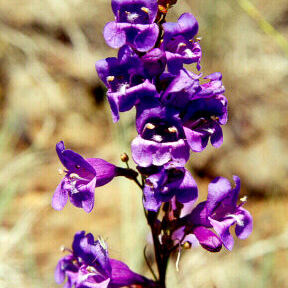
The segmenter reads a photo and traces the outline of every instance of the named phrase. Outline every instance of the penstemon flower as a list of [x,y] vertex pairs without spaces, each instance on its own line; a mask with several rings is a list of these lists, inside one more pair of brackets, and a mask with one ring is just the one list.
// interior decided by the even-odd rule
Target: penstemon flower
[[[173,253],[178,252],[176,264],[178,269],[181,248],[193,248],[200,246],[210,252],[218,252],[224,247],[229,250],[233,249],[234,241],[229,229],[235,225],[235,234],[240,239],[246,239],[252,231],[253,222],[251,214],[242,207],[246,199],[237,205],[240,189],[240,178],[234,175],[235,187],[225,178],[219,176],[209,184],[207,200],[196,205],[198,190],[196,182],[185,166],[190,157],[190,152],[201,152],[207,147],[209,140],[216,149],[223,144],[222,125],[226,125],[228,118],[227,101],[221,73],[217,72],[204,77],[200,65],[202,54],[198,34],[199,26],[195,17],[190,13],[182,14],[176,23],[166,22],[168,10],[178,1],[174,0],[112,0],[112,9],[115,16],[115,21],[107,23],[104,29],[104,37],[108,45],[114,48],[119,48],[118,56],[96,61],[96,71],[108,90],[107,95],[114,123],[119,120],[120,114],[135,108],[136,112],[135,123],[137,134],[131,143],[132,157],[137,166],[137,171],[129,168],[127,154],[121,155],[121,160],[127,164],[127,168],[118,167],[102,159],[96,158],[84,158],[71,150],[66,150],[62,141],[55,146],[60,160],[64,166],[66,174],[54,193],[51,205],[57,210],[62,210],[68,200],[75,206],[91,212],[94,206],[95,188],[106,184],[118,175],[132,180],[141,188],[143,205],[147,222],[151,229],[158,275],[152,269],[151,263],[147,263],[154,277],[153,281],[130,270],[126,264],[109,258],[106,245],[102,240],[94,241],[93,235],[82,232],[75,234],[72,251],[58,262],[55,275],[56,282],[60,284],[67,278],[65,288],[98,288],[115,288],[127,286],[167,288],[165,283],[168,260]],[[186,64],[194,64],[199,72],[195,73],[188,70]]]
[[69,288],[73,287],[78,288],[88,288],[93,287],[98,288],[116,288],[136,284],[142,285],[142,287],[154,287],[153,282],[142,276],[130,270],[128,266],[122,262],[114,259],[109,258],[107,246],[105,242],[101,238],[95,241],[92,234],[85,234],[85,230],[75,234],[72,246],[72,250],[64,249],[70,253],[61,259],[56,267],[55,274],[55,279],[58,284],[63,283],[67,277],[65,288]]
[[158,9],[157,0],[112,0],[112,9],[115,16],[115,21],[107,23],[104,29],[104,37],[108,45],[114,48],[119,48],[126,44],[130,45],[135,49],[142,52],[147,51],[154,47],[159,33],[159,29],[157,25],[154,21],[156,17]]

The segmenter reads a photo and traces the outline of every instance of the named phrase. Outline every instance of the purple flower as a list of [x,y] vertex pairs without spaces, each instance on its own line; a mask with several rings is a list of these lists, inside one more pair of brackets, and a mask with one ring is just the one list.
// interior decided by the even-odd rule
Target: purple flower
[[138,51],[143,52],[147,51],[153,48],[158,37],[159,31],[158,25],[154,23],[158,10],[157,0],[112,0],[112,9],[115,16],[115,21],[107,23],[104,29],[104,37],[108,45],[114,48],[119,48],[127,44],[128,44]]
[[213,252],[218,252],[221,250],[222,246],[222,242],[221,240],[214,232],[207,228],[203,226],[197,226],[187,231],[185,226],[183,226],[173,232],[172,235],[172,241],[173,239],[175,244],[181,243],[179,244],[184,245],[186,242],[190,244],[191,248],[194,248],[200,245],[205,249],[208,251]]
[[69,199],[74,206],[82,208],[88,213],[93,209],[94,203],[94,193],[95,187],[103,186],[112,180],[116,176],[118,175],[118,168],[102,159],[96,158],[91,158],[85,159],[80,155],[71,150],[66,149],[62,140],[56,144],[56,150],[59,158],[66,170],[65,171],[66,175],[56,189],[52,201],[52,207],[57,210],[63,209]]
[[221,126],[226,124],[228,116],[227,105],[227,99],[222,94],[225,90],[221,81],[222,77],[221,73],[216,73],[209,75],[203,78],[209,80],[208,82],[200,85],[199,80],[201,76],[187,71],[188,70],[182,69],[177,77],[172,77],[168,74],[164,75],[161,80],[169,83],[167,88],[161,95],[161,101],[167,105],[175,107],[180,111],[180,116],[182,120],[187,141],[192,151],[196,152],[200,152],[205,149],[210,139],[213,146],[217,148],[221,146],[223,142],[223,136]]
[[143,63],[147,78],[152,78],[158,76],[163,72],[164,72],[166,65],[166,57],[164,52],[158,48],[155,48],[150,51],[144,55],[141,59]]
[[195,17],[190,13],[185,13],[180,16],[177,23],[172,23],[168,22],[163,24],[164,32],[164,38],[161,47],[166,53],[167,62],[168,66],[168,71],[174,74],[178,74],[179,70],[183,68],[183,64],[189,64],[197,62],[198,71],[200,68],[200,62],[202,54],[200,45],[194,38],[198,32],[198,23]]
[[189,102],[196,97],[197,93],[201,92],[201,87],[199,81],[202,75],[197,75],[185,69],[182,69],[177,76],[167,73],[162,75],[160,79],[160,86],[164,81],[166,87],[161,95],[161,100],[165,105],[169,105],[175,107],[180,110],[186,107]]
[[114,57],[101,60],[96,62],[96,69],[100,78],[108,88],[107,96],[112,111],[113,121],[116,122],[119,120],[119,112],[124,112],[131,109],[141,97],[156,97],[156,89],[147,79],[144,83],[144,69],[142,61],[140,59],[130,47],[126,45],[119,50],[118,59]]
[[189,145],[192,151],[196,152],[200,152],[205,149],[207,145],[210,137],[211,144],[217,148],[221,146],[223,142],[223,135],[221,125],[226,124],[228,115],[227,108],[227,98],[223,95],[217,95],[213,97],[201,98],[191,101],[182,115],[185,134]]
[[148,167],[152,165],[161,166],[169,162],[177,164],[177,166],[184,166],[189,158],[189,147],[184,139],[185,137],[181,122],[177,111],[168,107],[161,107],[159,103],[155,102],[154,103],[150,102],[149,104],[143,102],[137,106],[136,127],[139,135],[132,141],[131,147],[133,160],[141,167]]
[[209,184],[208,191],[207,201],[201,203],[194,209],[190,215],[186,216],[189,220],[190,224],[196,226],[213,227],[214,229],[220,237],[224,245],[228,250],[232,250],[234,243],[233,238],[230,233],[229,228],[235,224],[235,230],[236,236],[240,239],[246,239],[252,231],[253,227],[253,222],[251,214],[246,209],[242,208],[243,202],[239,205],[236,205],[240,190],[240,181],[239,177],[235,176],[233,178],[236,184],[235,188],[232,188],[230,182],[226,179],[222,177],[219,177],[215,179]]
[[160,207],[163,202],[167,202],[174,197],[177,201],[181,203],[194,202],[197,200],[198,194],[197,184],[188,170],[182,167],[174,167],[168,164],[165,168],[159,167],[155,167],[153,173],[154,174],[149,175],[151,168],[152,167],[147,167],[148,173],[142,168],[140,168],[141,173],[148,174],[148,176],[145,181],[145,185],[143,191],[144,195],[143,202],[145,209],[153,211],[158,211]]
[[153,282],[138,274],[130,270],[128,266],[120,261],[109,258],[107,247],[105,242],[101,239],[95,241],[93,235],[89,233],[90,234],[85,235],[85,231],[82,231],[75,234],[72,249],[69,254],[60,260],[55,270],[55,277],[56,283],[60,284],[64,282],[67,277],[67,281],[64,287],[67,288],[90,288],[94,287],[105,288],[115,288],[137,284],[149,287],[153,287]]

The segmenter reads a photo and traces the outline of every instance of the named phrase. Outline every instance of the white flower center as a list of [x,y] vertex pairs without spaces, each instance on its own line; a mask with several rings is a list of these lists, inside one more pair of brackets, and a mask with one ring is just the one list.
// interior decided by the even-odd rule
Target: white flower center
[[137,13],[133,13],[129,12],[126,11],[127,16],[127,20],[130,22],[134,22],[139,16]]
[[232,214],[228,214],[227,216],[226,214],[226,217],[230,217],[234,219],[235,220],[236,220],[237,225],[244,227],[242,226],[244,226],[244,222],[241,216],[239,215]]

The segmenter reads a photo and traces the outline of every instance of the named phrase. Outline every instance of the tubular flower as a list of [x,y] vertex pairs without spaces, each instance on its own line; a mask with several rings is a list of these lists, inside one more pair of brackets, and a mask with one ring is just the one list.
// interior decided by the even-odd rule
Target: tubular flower
[[236,184],[235,188],[232,188],[230,183],[226,178],[220,177],[216,178],[209,184],[208,191],[207,201],[201,203],[192,211],[190,215],[186,216],[189,220],[189,222],[196,226],[213,227],[219,236],[224,245],[228,250],[232,250],[234,243],[233,237],[230,233],[229,228],[235,224],[235,230],[236,236],[240,239],[246,239],[252,231],[253,227],[253,222],[251,214],[246,209],[242,208],[243,202],[237,206],[237,202],[240,190],[240,180],[238,176],[234,176],[233,178]]
[[146,105],[142,104],[137,106],[136,127],[139,134],[132,142],[131,147],[133,159],[139,166],[146,167],[153,165],[157,166],[161,166],[169,162],[182,166],[189,160],[189,147],[185,140],[184,131],[177,111],[171,108],[163,107],[158,103],[154,101],[154,106],[150,103]]
[[138,99],[139,93],[144,87],[144,94],[146,85],[151,91],[151,89],[147,81],[145,86],[143,83],[144,73],[143,68],[144,70],[143,64],[138,56],[129,46],[126,45],[120,49],[118,55],[118,59],[114,57],[97,61],[95,66],[99,76],[108,89],[107,96],[112,112],[113,121],[116,122],[119,120],[119,112],[124,112],[130,110],[135,104]]
[[117,167],[110,163],[102,159],[96,158],[92,158],[84,159],[82,156],[71,150],[66,149],[62,140],[56,146],[56,150],[59,158],[66,170],[65,171],[66,174],[56,189],[52,199],[52,207],[57,210],[63,209],[69,198],[71,203],[75,206],[84,209],[88,214],[94,208],[94,193],[95,187],[103,186],[112,180],[117,174]]
[[197,63],[198,70],[200,70],[200,64],[202,53],[200,45],[198,41],[194,38],[198,32],[198,23],[195,17],[190,13],[183,13],[179,18],[177,23],[168,22],[163,24],[164,34],[163,43],[161,44],[161,48],[166,54],[168,69],[168,71],[174,74],[178,74],[179,70],[183,68],[183,64]]
[[174,167],[168,164],[165,168],[159,167],[155,167],[153,174],[149,174],[150,167],[149,166],[145,173],[145,169],[140,169],[141,173],[148,174],[148,176],[145,181],[145,186],[143,190],[144,195],[143,202],[145,209],[153,211],[158,211],[160,207],[163,202],[167,202],[175,196],[176,200],[181,203],[194,202],[197,200],[198,194],[197,184],[188,170],[182,167]]
[[194,74],[185,70],[181,70],[178,76],[169,80],[171,82],[161,96],[161,101],[167,105],[176,107],[180,111],[180,115],[184,128],[187,141],[192,151],[196,152],[200,152],[205,149],[210,139],[213,146],[217,148],[221,146],[223,142],[223,136],[221,126],[226,124],[228,116],[227,105],[227,98],[222,94],[225,90],[221,81],[222,77],[221,73],[214,73],[203,78],[208,80],[208,82],[200,85],[199,82],[201,75]]
[[158,37],[159,31],[158,25],[154,21],[157,15],[158,9],[157,0],[112,0],[112,9],[115,16],[115,21],[107,23],[104,29],[104,37],[108,45],[114,48],[120,48],[126,44],[141,52],[147,51],[153,48]]
[[63,283],[67,277],[67,281],[64,287],[67,288],[90,288],[94,287],[105,288],[116,288],[138,284],[147,287],[154,287],[153,282],[142,276],[130,270],[128,266],[122,262],[114,259],[109,258],[107,247],[106,243],[101,239],[95,241],[93,235],[89,233],[85,235],[85,231],[82,231],[75,234],[72,249],[69,254],[61,259],[58,263],[55,272],[55,279],[58,284]]

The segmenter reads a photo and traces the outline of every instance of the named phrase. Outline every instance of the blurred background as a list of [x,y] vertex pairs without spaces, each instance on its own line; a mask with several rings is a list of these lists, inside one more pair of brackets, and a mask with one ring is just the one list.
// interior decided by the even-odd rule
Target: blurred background
[[[105,95],[105,90],[94,70],[94,64],[97,60],[116,55],[116,51],[106,46],[102,36],[103,25],[113,18],[109,0],[10,0],[0,2],[0,222],[0,288],[17,287],[41,288],[56,287],[53,275],[57,260],[63,256],[59,249],[62,245],[70,247],[74,232],[81,230],[91,231],[95,236],[102,235],[109,245],[111,256],[127,262],[131,268],[150,276],[142,256],[147,237],[147,230],[141,204],[141,196],[135,183],[116,180],[104,187],[96,190],[95,209],[89,216],[82,210],[67,205],[63,211],[54,211],[50,205],[52,195],[61,178],[57,171],[61,166],[55,154],[55,143],[64,139],[66,146],[88,157],[100,157],[122,166],[119,154],[125,151],[130,154],[129,143],[136,134],[133,123],[135,110],[121,115],[120,123],[113,125]],[[200,23],[201,44],[204,52],[201,69],[207,74],[217,71],[222,71],[229,105],[229,122],[224,128],[224,145],[217,150],[210,147],[200,154],[193,154],[189,166],[198,184],[201,197],[205,197],[209,181],[219,175],[231,178],[234,173],[242,178],[242,196],[248,195],[246,207],[254,215],[254,232],[246,241],[237,240],[232,254],[224,250],[216,255],[199,248],[183,252],[180,264],[180,272],[176,272],[174,258],[170,264],[168,274],[168,287],[213,287],[217,288],[246,287],[287,287],[288,243],[288,75],[288,2],[284,0],[199,0],[189,1],[179,0],[177,5],[170,12],[167,20],[174,21],[184,12],[193,12]]]

